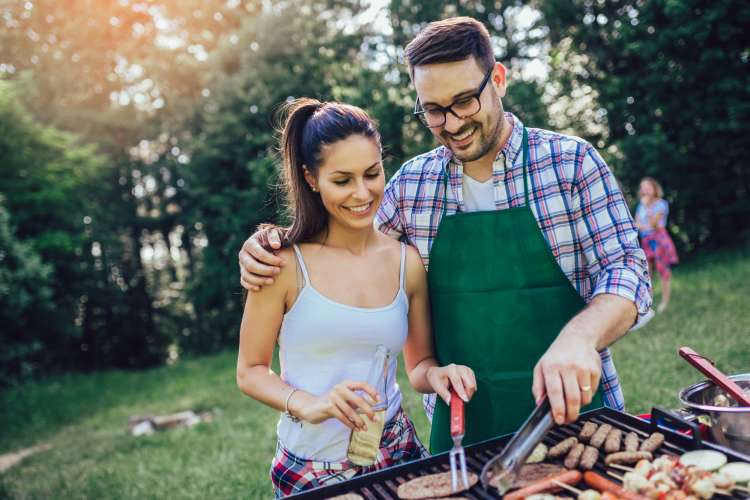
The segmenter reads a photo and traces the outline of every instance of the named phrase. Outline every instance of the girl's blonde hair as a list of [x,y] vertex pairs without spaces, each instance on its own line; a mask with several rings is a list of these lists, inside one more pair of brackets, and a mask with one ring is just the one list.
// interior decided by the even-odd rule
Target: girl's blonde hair
[[647,182],[651,184],[655,192],[657,198],[664,198],[664,193],[662,187],[658,181],[652,177],[647,176],[647,177],[642,178],[641,182]]

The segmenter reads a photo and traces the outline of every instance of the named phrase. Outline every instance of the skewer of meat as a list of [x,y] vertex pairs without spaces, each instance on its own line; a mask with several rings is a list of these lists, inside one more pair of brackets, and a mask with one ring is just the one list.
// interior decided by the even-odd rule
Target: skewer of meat
[[622,430],[614,428],[610,431],[607,436],[604,445],[604,449],[605,453],[614,453],[619,451],[621,446],[622,436]]
[[505,495],[504,500],[522,500],[531,495],[544,492],[553,491],[557,491],[561,488],[556,484],[557,481],[571,485],[580,482],[582,477],[581,472],[574,470],[569,470],[553,476],[543,479],[523,488],[514,491]]
[[580,463],[581,457],[585,448],[585,444],[579,443],[572,448],[565,459],[564,464],[566,468],[571,469],[576,469]]
[[632,452],[638,451],[639,442],[638,435],[634,432],[629,432],[625,437],[625,451]]
[[580,442],[588,442],[598,429],[598,424],[588,421],[584,423],[579,435]]
[[605,465],[616,464],[634,464],[643,459],[652,460],[653,456],[651,452],[641,451],[636,452],[618,452],[610,454],[605,457]]
[[642,500],[645,498],[635,493],[625,490],[623,487],[599,474],[592,471],[586,471],[583,475],[584,482],[589,486],[599,491],[612,493],[620,498],[628,500]]
[[640,446],[639,451],[651,452],[652,453],[658,449],[664,442],[665,438],[663,434],[658,432],[655,432],[648,437]]
[[565,439],[550,449],[547,454],[547,457],[552,458],[556,458],[561,457],[567,454],[578,442],[577,437],[570,437]]
[[591,446],[586,446],[581,457],[580,462],[580,468],[583,470],[589,470],[593,469],[599,456],[599,450]]
[[606,438],[612,429],[612,426],[609,424],[602,424],[596,431],[590,440],[590,445],[596,448],[600,448],[604,442]]

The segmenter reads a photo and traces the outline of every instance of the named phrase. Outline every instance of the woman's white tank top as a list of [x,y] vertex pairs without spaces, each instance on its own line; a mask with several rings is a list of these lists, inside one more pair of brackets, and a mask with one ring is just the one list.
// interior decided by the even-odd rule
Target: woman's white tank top
[[[346,380],[365,381],[378,344],[386,345],[392,355],[389,361],[386,389],[388,398],[386,422],[395,415],[401,404],[401,395],[396,379],[397,356],[405,344],[408,332],[408,298],[404,288],[404,276],[406,248],[402,242],[399,277],[399,287],[394,299],[388,306],[374,308],[361,308],[338,303],[324,296],[312,286],[300,249],[295,244],[294,249],[305,282],[290,310],[284,316],[278,339],[281,370],[281,378],[290,385],[315,395],[324,395],[337,384]],[[351,431],[338,420],[329,419],[319,424],[295,423],[282,414],[277,427],[278,438],[284,447],[300,458],[328,461],[345,460]]]

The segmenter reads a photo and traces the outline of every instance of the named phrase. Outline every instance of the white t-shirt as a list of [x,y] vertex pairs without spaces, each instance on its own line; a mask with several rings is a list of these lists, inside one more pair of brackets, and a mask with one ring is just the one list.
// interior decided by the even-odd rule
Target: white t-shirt
[[467,212],[484,211],[491,211],[496,209],[494,197],[494,188],[493,179],[491,178],[484,182],[480,182],[467,175],[463,175],[463,201]]

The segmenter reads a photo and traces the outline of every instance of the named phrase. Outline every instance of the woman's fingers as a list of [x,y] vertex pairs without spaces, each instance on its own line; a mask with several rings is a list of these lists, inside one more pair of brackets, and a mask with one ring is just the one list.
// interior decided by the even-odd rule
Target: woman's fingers
[[459,372],[465,388],[468,398],[471,399],[476,391],[477,387],[476,379],[473,370],[465,366],[461,366]]
[[538,361],[533,371],[532,394],[537,405],[539,405],[542,400],[546,394],[545,387],[545,381],[541,363]]
[[456,393],[464,402],[468,402],[469,398],[462,378],[456,365],[448,365],[446,368],[447,374],[451,385],[453,389]]
[[362,429],[357,428],[353,422],[349,418],[339,407],[333,404],[330,410],[330,415],[334,418],[338,420],[345,425],[345,426],[353,431],[357,431]]
[[334,406],[341,412],[346,420],[351,424],[348,426],[354,430],[366,430],[366,425],[364,421],[356,412],[341,394],[340,394],[335,391],[330,394],[329,397]]
[[368,383],[359,381],[360,382],[349,382],[345,383],[345,386],[352,391],[356,390],[360,390],[366,393],[372,400],[373,404],[379,402],[380,397],[376,389],[369,384]]

